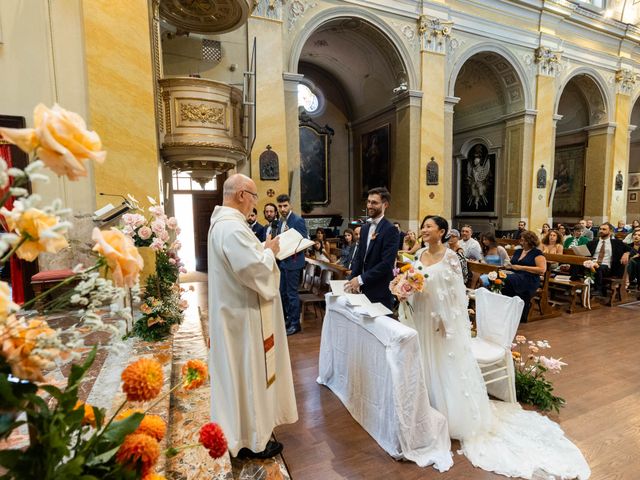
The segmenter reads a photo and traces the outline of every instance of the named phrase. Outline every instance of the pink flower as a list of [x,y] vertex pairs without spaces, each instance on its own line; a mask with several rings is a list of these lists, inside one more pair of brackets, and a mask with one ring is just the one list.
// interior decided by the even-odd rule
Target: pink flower
[[181,231],[180,227],[176,227],[175,230],[176,235],[178,235],[182,232]]
[[154,238],[150,246],[150,248],[154,250],[155,251],[159,251],[163,249],[165,245],[165,243],[159,238]]
[[181,299],[179,303],[179,307],[181,310],[185,310],[188,308],[188,304],[187,300],[183,299]]
[[159,206],[151,206],[153,207],[149,207],[148,211],[153,215],[157,217],[159,217],[164,216],[164,212],[163,207]]
[[186,268],[184,267],[180,267],[179,272],[183,274],[186,274],[187,272]]
[[176,265],[177,262],[176,261],[174,258],[169,258],[169,260],[168,260],[170,264],[175,265]]
[[153,232],[159,235],[161,233],[165,231],[165,224],[163,220],[161,219],[155,219],[151,224],[151,228]]
[[158,234],[158,237],[165,242],[169,242],[167,241],[171,238],[170,237],[169,233],[165,230]]
[[174,217],[170,217],[167,221],[167,226],[168,228],[173,230],[174,229],[177,227],[177,219]]
[[145,240],[150,239],[153,233],[151,229],[147,226],[143,226],[138,230],[138,234],[141,239]]
[[123,221],[126,226],[130,226],[134,229],[145,224],[146,220],[143,215],[137,214],[123,214]]
[[553,373],[557,373],[561,371],[562,367],[567,365],[566,363],[561,361],[560,359],[548,358],[544,356],[540,356],[539,361],[543,366]]

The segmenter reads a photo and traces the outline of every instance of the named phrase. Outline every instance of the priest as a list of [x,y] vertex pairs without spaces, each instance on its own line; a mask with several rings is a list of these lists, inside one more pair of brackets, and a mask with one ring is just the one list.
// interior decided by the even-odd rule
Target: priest
[[223,429],[232,456],[259,458],[271,458],[282,451],[282,444],[271,439],[273,429],[278,425],[296,422],[298,418],[287,340],[279,291],[280,275],[275,256],[279,250],[279,238],[268,238],[263,246],[258,240],[246,221],[247,215],[256,207],[258,195],[255,183],[245,175],[235,174],[226,180],[223,187],[223,205],[216,207],[212,215],[208,237],[209,327],[211,342],[210,356],[211,391],[211,416]]

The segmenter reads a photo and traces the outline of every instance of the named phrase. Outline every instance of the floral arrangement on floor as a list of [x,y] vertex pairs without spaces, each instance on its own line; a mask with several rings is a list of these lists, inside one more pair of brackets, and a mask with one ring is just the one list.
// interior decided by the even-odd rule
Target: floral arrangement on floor
[[[168,217],[161,206],[157,205],[154,199],[148,198],[152,206],[148,208],[149,218],[140,213],[124,214],[123,219],[124,226],[123,232],[132,238],[134,244],[140,247],[148,247],[155,252],[155,272],[147,278],[141,293],[141,304],[140,309],[142,316],[136,320],[133,329],[133,334],[147,341],[158,341],[169,335],[173,326],[179,324],[183,318],[183,312],[188,306],[186,300],[181,299],[182,289],[178,286],[179,273],[187,273],[178,255],[181,245],[176,236],[181,232],[175,217]],[[137,210],[143,211],[136,200],[130,196],[131,205]]]
[[[88,268],[77,267],[74,274],[56,287],[25,303],[21,309],[10,300],[8,284],[0,281],[0,439],[6,439],[16,428],[28,428],[29,444],[25,448],[0,450],[0,465],[8,470],[1,478],[79,479],[106,478],[139,478],[142,470],[149,471],[157,452],[155,439],[136,431],[140,428],[159,433],[159,423],[141,413],[130,414],[128,418],[105,420],[105,411],[78,404],[78,388],[83,377],[95,358],[95,348],[81,366],[72,364],[65,389],[45,383],[44,371],[66,362],[78,361],[87,336],[99,331],[120,335],[127,318],[123,310],[120,321],[105,324],[100,309],[124,296],[124,290],[137,284],[143,261],[131,237],[116,229],[101,231],[96,228],[93,232],[95,264]],[[24,169],[10,168],[6,159],[0,159],[0,212],[10,231],[0,234],[0,263],[5,263],[14,255],[26,261],[34,261],[42,252],[55,253],[68,246],[65,234],[70,224],[61,219],[69,212],[57,201],[41,208],[41,198],[27,189],[30,182],[48,181],[49,177],[39,172],[45,167],[73,181],[87,175],[87,161],[103,162],[106,157],[98,134],[87,130],[83,118],[56,105],[51,109],[39,104],[34,110],[34,128],[14,129],[0,128],[0,136],[33,156],[30,164]],[[79,307],[80,319],[67,328],[52,328],[44,318],[36,316],[28,308],[53,290],[76,280],[80,282],[70,295],[69,302]],[[126,394],[131,402],[158,393],[163,381],[156,367],[141,368],[128,380],[123,377]],[[206,367],[201,366],[185,373],[189,386],[201,377]],[[99,278],[99,271],[106,271],[112,279]],[[210,449],[220,451],[218,443]]]
[[391,292],[398,300],[398,317],[401,322],[413,327],[413,318],[412,320],[413,307],[409,300],[414,293],[423,291],[425,281],[428,275],[423,272],[423,267],[420,265],[414,268],[413,264],[405,264],[400,268],[393,271],[395,277],[390,283],[389,288]]
[[551,348],[547,340],[532,341],[521,335],[515,337],[516,343],[512,344],[512,355],[515,367],[517,401],[533,405],[544,411],[554,410],[559,413],[559,409],[565,405],[565,400],[553,394],[553,384],[544,376],[548,372],[555,374],[561,371],[562,367],[568,365],[559,359],[538,354],[542,351]]
[[489,283],[489,290],[495,293],[501,294],[504,286],[504,279],[506,279],[507,275],[504,271],[500,270],[496,271],[492,271],[487,274],[487,278]]
[[591,287],[595,282],[595,275],[596,271],[599,266],[597,262],[590,259],[583,262],[583,266],[585,270],[584,283],[585,287],[582,293],[582,305],[587,309],[591,310]]

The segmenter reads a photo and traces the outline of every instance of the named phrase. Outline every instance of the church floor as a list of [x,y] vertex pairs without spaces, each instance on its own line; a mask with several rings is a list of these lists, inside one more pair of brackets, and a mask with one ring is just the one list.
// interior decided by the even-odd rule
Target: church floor
[[[551,345],[549,355],[569,363],[562,372],[552,377],[556,393],[568,402],[559,415],[549,415],[553,420],[559,423],[567,435],[582,451],[591,467],[593,480],[637,480],[640,470],[640,385],[638,370],[640,360],[640,304],[611,308],[604,307],[587,313],[579,313],[521,325],[518,333],[533,339],[547,339]],[[321,320],[313,318],[313,310],[309,307],[303,327],[303,333],[288,337],[300,420],[296,424],[277,427],[275,435],[285,446],[283,454],[293,480],[338,479],[422,479],[429,478],[446,480],[497,479],[507,478],[474,468],[463,456],[455,454],[453,468],[442,475],[431,467],[421,468],[412,463],[395,461],[356,423],[336,396],[327,388],[316,383],[321,329]],[[202,309],[206,308],[205,283],[198,283]],[[452,446],[455,453],[459,445],[455,441]]]

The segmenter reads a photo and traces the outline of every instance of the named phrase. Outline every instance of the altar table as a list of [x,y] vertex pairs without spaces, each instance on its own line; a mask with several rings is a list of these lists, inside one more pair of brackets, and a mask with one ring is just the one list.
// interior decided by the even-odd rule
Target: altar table
[[444,416],[430,406],[420,359],[420,349],[416,331],[389,317],[370,318],[358,313],[358,309],[347,305],[345,297],[337,297],[326,294],[326,312],[322,329],[319,363],[319,375],[317,382],[328,387],[336,394],[353,417],[376,441],[393,458],[411,460],[421,466],[432,464],[441,471],[447,470],[452,464],[447,422]]

